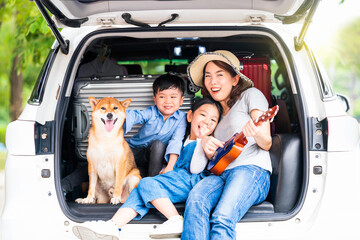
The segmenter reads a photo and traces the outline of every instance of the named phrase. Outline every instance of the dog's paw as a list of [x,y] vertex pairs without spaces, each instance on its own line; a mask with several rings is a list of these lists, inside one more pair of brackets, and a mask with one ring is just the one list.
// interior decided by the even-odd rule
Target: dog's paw
[[121,197],[113,197],[112,199],[111,197],[110,203],[114,205],[120,204],[121,202]]
[[96,203],[95,198],[79,198],[75,200],[76,203],[81,204],[94,204]]

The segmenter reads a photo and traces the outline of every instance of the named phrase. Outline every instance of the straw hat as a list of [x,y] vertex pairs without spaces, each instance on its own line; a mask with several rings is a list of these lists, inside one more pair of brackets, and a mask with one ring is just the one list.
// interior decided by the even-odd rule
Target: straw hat
[[203,71],[205,66],[209,61],[218,60],[222,61],[230,65],[234,70],[240,77],[243,82],[243,88],[249,87],[254,85],[250,79],[240,72],[240,62],[236,56],[232,53],[228,51],[224,50],[219,50],[212,52],[206,52],[200,55],[193,60],[188,66],[187,71],[189,78],[195,85],[199,87],[203,87]]

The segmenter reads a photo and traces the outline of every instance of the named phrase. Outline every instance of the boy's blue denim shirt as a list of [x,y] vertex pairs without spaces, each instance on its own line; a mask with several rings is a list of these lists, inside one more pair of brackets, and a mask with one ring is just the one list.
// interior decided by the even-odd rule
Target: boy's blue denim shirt
[[151,106],[144,110],[126,110],[127,116],[124,124],[124,128],[125,134],[130,131],[132,127],[136,124],[142,124],[142,126],[139,130],[137,134],[132,137],[133,138],[127,140],[131,148],[145,148],[154,140],[160,140],[167,146],[165,156],[167,162],[169,158],[169,154],[180,154],[187,123],[186,118],[186,113],[179,110],[175,111],[165,122],[161,113],[156,106]]

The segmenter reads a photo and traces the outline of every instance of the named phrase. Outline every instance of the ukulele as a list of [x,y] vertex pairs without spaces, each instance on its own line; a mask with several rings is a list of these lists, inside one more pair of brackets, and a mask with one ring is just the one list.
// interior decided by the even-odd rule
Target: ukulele
[[[207,170],[209,170],[216,175],[220,175],[232,161],[236,159],[241,153],[248,141],[242,131],[239,133],[235,133],[229,140],[225,142],[224,147],[219,147],[215,152],[213,156],[208,163]],[[279,108],[278,104],[268,110],[260,116],[254,121],[255,126],[259,126],[263,122],[270,120],[271,123],[278,112]]]

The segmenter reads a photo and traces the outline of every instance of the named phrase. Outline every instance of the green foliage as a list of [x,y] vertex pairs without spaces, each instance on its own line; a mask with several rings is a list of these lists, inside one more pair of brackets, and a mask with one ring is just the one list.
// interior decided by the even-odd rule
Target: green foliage
[[339,53],[338,57],[346,56],[346,58],[339,59],[343,66],[347,67],[351,72],[357,74],[355,75],[360,75],[360,64],[359,66],[360,58],[360,18],[358,18],[342,29],[337,36],[336,45],[341,46],[341,47],[337,48]]
[[10,90],[10,74],[13,58],[16,54],[20,54],[23,68],[18,71],[22,71],[23,77],[23,99],[25,104],[47,55],[54,38],[51,33],[36,6],[34,2],[26,0],[9,0],[11,1],[0,0],[0,37],[2,44],[0,44],[0,60],[1,64],[0,73],[0,123],[8,123],[10,120],[9,112]]
[[0,150],[0,170],[3,170],[5,168],[6,156],[7,153],[5,152],[1,152]]
[[344,27],[337,33],[336,38],[332,46],[328,47],[320,52],[325,66],[332,82],[335,92],[346,95],[350,100],[351,110],[350,114],[359,119],[360,119],[360,53],[360,18],[353,21]]
[[0,142],[5,143],[5,139],[6,129],[7,125],[4,123],[0,123]]
[[[6,124],[2,123],[0,123],[0,144],[3,143],[5,143],[5,136],[6,128]],[[0,146],[0,170],[4,169],[6,157],[6,151],[2,151],[2,146]]]
[[17,43],[18,49],[22,54],[24,81],[25,88],[31,88],[36,80],[38,74],[41,68],[42,64],[45,60],[49,49],[54,39],[45,21],[33,2],[23,0],[21,1],[16,1],[15,8],[17,13],[22,13],[20,14],[16,14],[16,18],[17,34],[15,38]]

